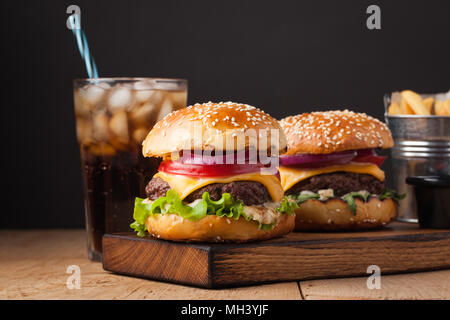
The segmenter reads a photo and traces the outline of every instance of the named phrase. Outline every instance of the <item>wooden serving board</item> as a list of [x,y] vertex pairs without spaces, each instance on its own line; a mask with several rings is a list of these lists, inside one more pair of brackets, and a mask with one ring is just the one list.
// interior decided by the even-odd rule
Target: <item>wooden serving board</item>
[[383,229],[375,231],[334,233],[303,233],[295,232],[281,238],[258,242],[238,244],[180,243],[150,238],[140,238],[130,233],[106,234],[103,238],[103,269],[121,274],[209,288],[216,288],[249,285],[272,282],[355,276],[368,276],[367,269],[370,264],[379,266],[382,274],[403,273],[450,268],[450,230],[419,229],[417,225],[397,222]]

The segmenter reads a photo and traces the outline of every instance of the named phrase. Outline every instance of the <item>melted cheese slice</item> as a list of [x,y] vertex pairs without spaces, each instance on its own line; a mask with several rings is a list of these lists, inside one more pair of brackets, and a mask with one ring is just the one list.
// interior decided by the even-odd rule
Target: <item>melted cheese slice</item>
[[194,191],[209,184],[218,183],[228,183],[236,181],[254,181],[263,184],[267,189],[273,201],[277,202],[281,201],[284,194],[283,190],[277,177],[273,175],[263,175],[259,173],[254,173],[244,174],[228,177],[215,177],[201,178],[170,174],[163,172],[159,172],[153,176],[155,177],[159,177],[168,183],[171,188],[177,192],[182,200]]
[[379,167],[375,165],[370,163],[366,163],[350,162],[349,164],[332,166],[320,168],[298,168],[282,166],[279,169],[281,181],[282,186],[284,191],[286,191],[297,183],[301,181],[309,178],[313,176],[323,174],[341,171],[345,172],[349,172],[363,174],[369,174],[375,177],[380,181],[384,181],[385,177],[384,173]]

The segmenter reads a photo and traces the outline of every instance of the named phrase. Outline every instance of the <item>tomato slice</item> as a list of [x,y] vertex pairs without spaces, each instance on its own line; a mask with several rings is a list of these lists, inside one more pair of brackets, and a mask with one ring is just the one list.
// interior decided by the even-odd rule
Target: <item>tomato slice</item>
[[376,155],[374,156],[364,156],[358,157],[352,160],[352,161],[357,162],[367,162],[372,163],[380,167],[383,163],[387,157],[385,156],[380,156]]
[[360,150],[356,151],[358,152],[357,156],[351,161],[356,162],[365,162],[372,163],[380,167],[386,159],[388,157],[384,156],[380,156],[376,154],[375,150],[371,149],[362,149],[364,150]]
[[248,173],[257,172],[265,167],[264,165],[260,164],[214,164],[210,165],[196,164],[188,164],[182,163],[178,161],[174,161],[166,160],[161,163],[158,170],[166,173],[190,176],[201,177],[209,177],[230,176]]

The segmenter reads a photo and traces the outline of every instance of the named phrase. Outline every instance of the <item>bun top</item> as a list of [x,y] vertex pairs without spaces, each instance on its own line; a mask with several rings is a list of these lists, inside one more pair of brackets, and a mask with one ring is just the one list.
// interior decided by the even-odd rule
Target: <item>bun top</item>
[[347,110],[342,111],[337,111],[315,112],[286,117],[279,122],[284,131],[287,138],[288,147],[286,155],[290,155],[306,153],[313,154],[325,154],[342,151],[372,148],[390,148],[394,145],[391,133],[386,124],[364,113],[357,113]]
[[286,147],[286,138],[277,120],[261,110],[250,105],[230,102],[221,102],[217,103],[209,102],[201,104],[197,104],[172,112],[156,124],[147,136],[143,143],[143,155],[163,157],[173,152],[178,152],[184,150],[241,150],[246,148],[267,149],[273,153],[275,148],[283,151]]

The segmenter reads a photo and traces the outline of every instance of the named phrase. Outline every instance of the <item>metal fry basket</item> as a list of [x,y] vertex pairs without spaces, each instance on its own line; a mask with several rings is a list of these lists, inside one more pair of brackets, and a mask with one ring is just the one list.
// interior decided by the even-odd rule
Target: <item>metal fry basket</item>
[[[394,115],[388,115],[387,110],[385,116],[386,122],[392,133],[395,145],[391,150],[391,162],[392,182],[395,189],[400,193],[407,193],[406,199],[400,201],[397,219],[401,221],[410,222],[418,222],[417,208],[413,188],[405,183],[406,177],[411,176],[450,175],[450,116],[442,116]],[[388,96],[384,97],[386,111],[390,102]]]

